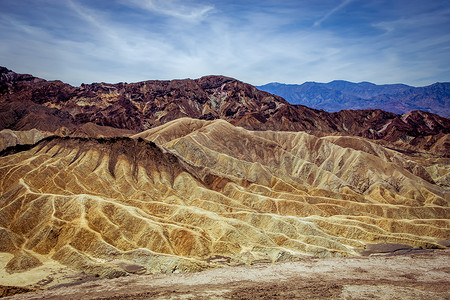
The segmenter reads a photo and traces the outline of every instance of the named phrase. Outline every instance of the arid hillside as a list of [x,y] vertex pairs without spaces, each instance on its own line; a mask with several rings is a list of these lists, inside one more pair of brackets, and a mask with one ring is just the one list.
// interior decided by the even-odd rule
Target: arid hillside
[[350,257],[447,249],[450,244],[450,134],[450,119],[417,110],[398,116],[379,110],[343,111],[332,113],[291,105],[282,99],[234,79],[221,76],[209,76],[194,80],[153,81],[114,84],[98,83],[73,87],[58,81],[48,81],[0,68],[0,287],[6,294],[100,278],[112,278],[135,274],[182,273],[231,266],[291,261],[313,257]]
[[316,137],[303,132],[247,131],[222,120],[208,121],[182,118],[133,136],[112,138],[48,137],[31,146],[15,146],[3,151],[0,160],[0,243],[6,272],[12,275],[45,267],[53,262],[93,275],[111,278],[131,273],[186,272],[198,271],[218,266],[294,260],[306,256],[356,256],[365,251],[366,244],[391,243],[426,249],[444,249],[449,242],[449,194],[446,188],[436,183],[426,168],[405,155],[357,137]]
[[251,130],[302,131],[321,136],[328,135],[341,135],[358,136],[389,143],[390,146],[409,151],[425,150],[444,154],[448,153],[442,143],[449,147],[450,119],[426,112],[414,111],[401,115],[375,109],[367,110],[343,110],[333,114],[299,105],[292,105],[280,97],[259,90],[255,87],[235,79],[222,76],[206,76],[195,80],[189,79],[165,81],[154,80],[135,83],[120,83],[114,84],[102,83],[84,84],[77,88],[59,81],[48,81],[28,75],[18,74],[0,66],[0,129],[23,130],[37,129],[64,135],[78,133],[81,126],[106,126],[109,132],[114,128],[140,132],[182,117],[187,117],[207,120],[222,119],[232,124]]

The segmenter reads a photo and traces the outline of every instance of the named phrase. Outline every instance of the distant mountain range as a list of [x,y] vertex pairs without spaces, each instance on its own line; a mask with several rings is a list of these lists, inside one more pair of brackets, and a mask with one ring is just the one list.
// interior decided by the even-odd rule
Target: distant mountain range
[[438,83],[423,87],[414,87],[402,84],[394,84],[378,85],[368,82],[355,83],[341,80],[338,80],[327,83],[306,82],[300,85],[294,84],[271,83],[256,87],[259,89],[282,97],[291,103],[304,105],[312,108],[325,110],[329,112],[336,112],[345,109],[379,109],[400,114],[415,110],[425,111],[441,115],[441,116],[450,117],[450,82]]

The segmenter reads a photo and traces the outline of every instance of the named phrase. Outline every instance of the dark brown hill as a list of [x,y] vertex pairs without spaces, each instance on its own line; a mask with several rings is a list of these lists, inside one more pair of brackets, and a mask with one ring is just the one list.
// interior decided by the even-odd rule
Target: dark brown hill
[[72,133],[83,124],[90,123],[138,132],[157,126],[182,117],[188,117],[208,120],[223,119],[235,125],[254,130],[304,131],[321,136],[333,134],[358,136],[411,145],[415,148],[430,150],[438,141],[445,146],[450,127],[450,119],[433,114],[417,111],[402,115],[376,110],[347,110],[334,113],[329,113],[299,105],[291,105],[282,98],[259,90],[252,86],[232,78],[221,76],[206,76],[195,80],[147,81],[129,84],[125,83],[110,84],[104,83],[84,84],[77,88],[59,81],[48,81],[28,75],[17,74],[5,68],[0,68],[0,129],[26,130],[36,128],[44,131]]

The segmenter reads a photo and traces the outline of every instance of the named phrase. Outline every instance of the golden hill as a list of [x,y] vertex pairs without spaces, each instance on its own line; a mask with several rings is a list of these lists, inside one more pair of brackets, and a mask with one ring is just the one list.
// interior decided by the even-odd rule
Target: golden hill
[[[5,150],[0,158],[0,248],[6,271],[12,274],[29,270],[54,261],[69,267],[105,277],[114,277],[132,273],[176,272],[196,271],[216,266],[217,262],[229,264],[290,260],[306,255],[323,256],[357,256],[368,243],[395,243],[425,248],[444,248],[450,237],[450,195],[445,186],[449,166],[425,167],[418,160],[358,137],[317,137],[301,132],[249,131],[221,120],[209,121],[182,118],[127,138],[47,137],[28,149],[21,148]],[[442,184],[435,184],[435,178],[440,178]]]

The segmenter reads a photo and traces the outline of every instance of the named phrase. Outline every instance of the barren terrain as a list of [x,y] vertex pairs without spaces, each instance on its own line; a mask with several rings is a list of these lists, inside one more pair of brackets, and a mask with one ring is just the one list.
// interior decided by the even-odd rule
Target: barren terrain
[[11,299],[193,299],[363,299],[448,299],[450,295],[450,269],[448,265],[450,252],[446,250],[397,256],[377,256],[350,258],[306,258],[300,261],[271,264],[257,264],[250,266],[220,268],[191,274],[166,274],[124,277],[110,280],[93,280],[81,284],[62,286],[47,290],[18,295]]
[[[331,114],[289,104],[282,99],[230,78],[210,75],[197,80],[151,81],[133,84],[92,84],[75,88],[57,81],[50,82],[27,75],[21,75],[2,68],[0,80],[0,172],[0,282],[2,296],[37,289],[48,289],[50,293],[60,293],[51,288],[64,285],[78,297],[85,293],[93,297],[151,297],[204,297],[239,298],[263,296],[278,297],[369,297],[373,295],[445,298],[448,286],[447,248],[450,244],[450,133],[450,119],[423,112],[411,112],[401,116],[377,110],[347,111]],[[406,255],[405,257],[372,257],[368,255]],[[120,277],[117,281],[101,281]]]

